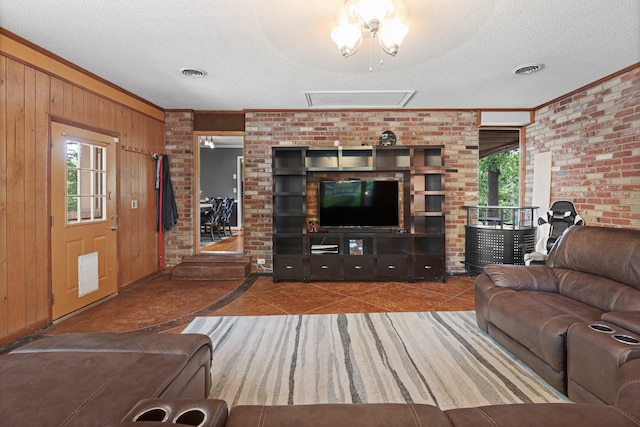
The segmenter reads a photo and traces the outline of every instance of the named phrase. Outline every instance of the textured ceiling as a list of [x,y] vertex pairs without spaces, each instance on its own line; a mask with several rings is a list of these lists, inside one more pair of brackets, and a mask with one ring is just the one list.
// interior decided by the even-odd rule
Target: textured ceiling
[[[0,26],[165,109],[225,110],[260,109],[307,109],[306,92],[385,91],[414,92],[404,108],[532,108],[640,61],[640,0],[403,0],[410,30],[396,58],[384,55],[376,44],[370,48],[367,40],[356,55],[344,60],[329,37],[343,0],[304,1],[274,0],[0,0]],[[545,63],[542,72],[519,76],[511,73],[517,66],[530,63]],[[195,79],[182,76],[179,70],[186,67],[207,70],[206,78]]]

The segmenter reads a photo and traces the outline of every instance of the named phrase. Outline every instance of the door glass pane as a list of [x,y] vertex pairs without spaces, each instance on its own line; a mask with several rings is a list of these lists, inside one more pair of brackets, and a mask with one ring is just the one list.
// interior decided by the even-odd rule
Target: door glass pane
[[106,204],[106,148],[97,144],[67,140],[66,148],[67,152],[67,224],[104,220]]

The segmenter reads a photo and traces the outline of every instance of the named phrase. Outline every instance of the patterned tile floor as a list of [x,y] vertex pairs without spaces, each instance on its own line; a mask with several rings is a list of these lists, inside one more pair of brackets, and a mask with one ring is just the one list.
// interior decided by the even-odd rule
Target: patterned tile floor
[[311,283],[289,282],[274,283],[270,276],[255,276],[245,281],[172,280],[170,274],[163,274],[146,283],[136,286],[98,304],[62,319],[51,326],[32,335],[28,340],[47,335],[78,332],[112,332],[145,331],[179,333],[197,316],[225,316],[346,313],[420,311],[453,311],[474,309],[474,277],[461,276],[448,278],[446,283],[432,282],[409,283],[401,282],[317,282]]

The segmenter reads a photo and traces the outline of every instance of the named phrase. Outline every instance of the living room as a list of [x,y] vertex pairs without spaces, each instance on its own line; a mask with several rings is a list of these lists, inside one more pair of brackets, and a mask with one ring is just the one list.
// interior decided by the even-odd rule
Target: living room
[[[222,108],[170,107],[154,103],[42,47],[18,33],[0,27],[0,139],[0,194],[4,195],[0,207],[0,297],[0,346],[17,341],[53,324],[51,281],[52,258],[51,215],[50,160],[51,122],[103,132],[118,138],[117,171],[117,293],[122,293],[162,273],[197,252],[197,191],[195,179],[197,167],[193,152],[197,133],[203,131],[195,125],[196,114],[244,116],[243,128],[230,130],[244,132],[245,196],[243,209],[244,253],[250,260],[253,274],[272,268],[272,146],[333,147],[336,140],[343,146],[377,145],[381,132],[394,130],[398,145],[444,145],[446,240],[446,270],[452,277],[464,275],[466,205],[473,204],[477,196],[478,145],[483,111],[529,112],[532,122],[517,127],[522,130],[522,206],[532,202],[536,154],[552,153],[550,200],[572,200],[588,225],[615,228],[640,229],[640,117],[640,66],[637,51],[629,64],[590,80],[573,84],[572,89],[540,102],[523,101],[518,107],[499,108],[485,105],[391,108],[344,108],[338,109],[239,107]],[[171,160],[171,175],[179,216],[178,224],[159,238],[155,221],[156,194],[154,187],[156,165],[151,155],[163,153]],[[637,47],[637,30],[628,43]],[[265,264],[257,265],[257,259],[265,259]]]
[[[49,247],[33,237],[50,235],[46,222],[37,220],[48,210],[49,198],[29,196],[47,190],[49,178],[46,168],[37,166],[47,162],[46,141],[50,119],[105,130],[120,134],[119,181],[118,287],[119,292],[159,272],[158,235],[153,224],[156,199],[151,183],[155,167],[150,158],[153,153],[167,153],[176,172],[172,176],[180,218],[179,224],[164,235],[164,263],[170,267],[195,252],[194,189],[193,178],[196,168],[193,153],[195,127],[193,110],[165,110],[135,96],[3,29],[2,34],[3,70],[6,105],[2,119],[10,133],[3,134],[3,146],[8,160],[5,177],[7,200],[25,200],[6,205],[5,236],[2,292],[7,309],[0,319],[2,342],[8,342],[50,324]],[[381,132],[393,128],[400,144],[445,144],[447,269],[452,274],[463,272],[465,211],[461,207],[475,201],[479,118],[482,109],[304,110],[247,110],[221,113],[244,117],[245,192],[247,196],[244,204],[245,254],[252,259],[254,271],[263,271],[255,264],[258,257],[271,263],[271,184],[270,180],[271,146],[283,144],[308,145],[332,145],[337,138],[344,145],[376,144]],[[639,228],[637,187],[637,125],[638,64],[632,65],[533,108],[534,120],[524,129],[522,187],[524,205],[531,202],[535,154],[551,152],[554,160],[549,200],[571,199],[590,225]],[[26,151],[14,151],[9,142],[15,139]],[[128,209],[135,200],[137,209]]]

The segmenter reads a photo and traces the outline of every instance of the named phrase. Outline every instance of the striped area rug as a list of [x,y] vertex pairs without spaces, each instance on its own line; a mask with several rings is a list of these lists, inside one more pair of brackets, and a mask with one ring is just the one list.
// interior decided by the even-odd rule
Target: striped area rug
[[213,342],[212,391],[210,397],[226,400],[230,405],[249,404],[376,403],[430,403],[445,409],[494,404],[532,402],[568,402],[567,398],[550,387],[528,368],[496,343],[475,325],[474,312],[426,312],[422,313],[395,313],[231,317],[198,317],[182,333],[202,333],[210,336]]

